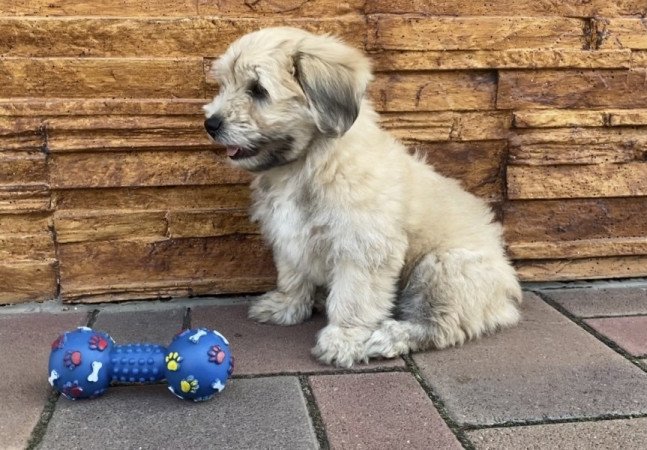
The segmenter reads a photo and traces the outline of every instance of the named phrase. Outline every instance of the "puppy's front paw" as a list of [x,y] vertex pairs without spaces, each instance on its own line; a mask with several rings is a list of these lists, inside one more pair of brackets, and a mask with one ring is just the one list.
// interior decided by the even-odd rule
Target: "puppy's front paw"
[[312,306],[307,302],[291,298],[278,291],[271,291],[261,296],[256,302],[251,305],[248,313],[248,317],[259,322],[283,325],[294,325],[302,322],[310,317],[312,313]]
[[346,328],[333,325],[328,325],[319,332],[316,346],[312,350],[313,355],[322,362],[328,364],[334,364],[340,367],[351,367],[354,362],[368,362],[368,357],[365,351],[365,343],[371,334],[370,330],[362,328]]

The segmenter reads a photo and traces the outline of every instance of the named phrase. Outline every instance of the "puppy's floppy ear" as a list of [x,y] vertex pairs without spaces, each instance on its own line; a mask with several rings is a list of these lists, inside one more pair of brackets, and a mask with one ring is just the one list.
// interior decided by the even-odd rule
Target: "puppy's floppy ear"
[[352,125],[358,116],[361,102],[368,84],[372,78],[369,60],[356,49],[349,47],[330,37],[319,36],[311,39],[304,39],[299,46],[294,58],[295,75],[307,99],[317,127],[325,136],[338,137],[344,134]]

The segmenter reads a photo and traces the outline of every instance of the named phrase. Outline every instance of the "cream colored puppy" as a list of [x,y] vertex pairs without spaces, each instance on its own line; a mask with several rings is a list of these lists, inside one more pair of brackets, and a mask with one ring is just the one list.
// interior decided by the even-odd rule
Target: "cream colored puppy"
[[435,172],[378,125],[378,117],[363,94],[372,78],[369,60],[360,52],[329,36],[318,36],[293,28],[271,28],[248,34],[233,43],[212,69],[220,83],[220,94],[205,108],[207,133],[226,148],[232,163],[254,173],[252,214],[273,250],[278,273],[278,288],[264,295],[250,307],[249,316],[258,321],[286,325],[298,324],[311,316],[317,288],[326,293],[327,326],[319,333],[313,354],[322,361],[345,367],[372,357],[392,357],[414,350],[452,346],[517,322],[521,291],[514,271],[504,253],[500,225],[493,222],[493,215],[486,203],[463,190],[458,183]]

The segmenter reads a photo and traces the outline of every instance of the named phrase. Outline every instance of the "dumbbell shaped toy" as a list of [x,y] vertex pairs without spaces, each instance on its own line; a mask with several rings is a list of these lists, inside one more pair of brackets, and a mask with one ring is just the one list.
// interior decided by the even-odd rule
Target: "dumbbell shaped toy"
[[195,401],[208,400],[223,389],[233,370],[234,362],[227,339],[218,332],[203,328],[186,330],[176,335],[168,347],[142,343],[119,345],[107,334],[87,327],[80,327],[61,335],[53,342],[49,362],[49,382],[59,392],[69,399],[96,398],[103,394],[112,382],[123,383],[155,383],[166,379],[170,391],[180,398]]

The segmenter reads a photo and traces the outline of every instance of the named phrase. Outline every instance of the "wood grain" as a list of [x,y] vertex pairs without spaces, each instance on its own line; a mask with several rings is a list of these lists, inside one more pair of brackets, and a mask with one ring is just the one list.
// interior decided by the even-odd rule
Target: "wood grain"
[[[202,106],[207,102],[203,99],[192,99],[170,98],[161,99],[147,98],[128,99],[123,98],[24,98],[0,98],[0,125],[7,120],[1,116],[7,116],[14,120],[35,120],[30,117],[55,117],[60,116],[67,117],[99,115],[114,116],[118,115],[141,116],[190,116],[203,117]],[[36,130],[40,125],[40,121],[36,120]]]
[[[191,290],[192,283],[198,284],[231,278],[237,281],[244,279],[251,283],[267,283],[274,275],[274,268],[270,254],[258,236],[229,235],[231,236],[180,239],[115,241],[61,244],[59,250],[62,294],[63,300],[74,299],[81,296],[104,295],[114,292],[118,295],[124,288],[140,282],[144,288],[154,282],[156,290],[177,290],[178,285],[184,293]],[[244,271],[240,268],[244,260]]]
[[496,95],[496,78],[493,72],[473,71],[475,72],[443,72],[379,74],[369,90],[378,111],[418,111],[465,110],[493,109]]
[[545,0],[499,0],[492,2],[482,2],[470,0],[440,0],[431,2],[427,0],[371,0],[366,2],[366,12],[371,13],[414,13],[430,15],[469,16],[554,16],[577,17],[630,15],[646,15],[647,7],[643,0],[618,0],[611,2],[604,0],[567,0],[563,1]]
[[237,209],[249,207],[250,199],[248,184],[211,185],[151,187],[140,187],[130,188],[126,187],[58,190],[52,193],[52,204],[58,210],[127,210],[140,210],[211,209],[215,208],[226,209]]
[[610,19],[601,19],[604,24],[604,38],[601,43],[599,48],[606,49],[624,48],[638,50],[647,50],[647,20],[638,18],[614,18]]
[[646,73],[645,69],[635,69],[631,70],[555,70],[501,71],[499,77],[499,86],[496,107],[506,109],[539,108],[592,108],[601,107],[624,108],[640,108],[647,104],[647,91],[644,87]]
[[588,280],[614,278],[641,277],[647,275],[647,256],[628,256],[624,257],[615,257],[568,259],[526,260],[516,261],[515,266],[521,280],[526,281],[551,281]]
[[620,197],[643,196],[647,195],[647,165],[643,161],[624,164],[579,165],[545,166],[508,166],[507,171],[507,190],[509,199],[553,199],[607,197]]
[[40,152],[0,152],[0,185],[9,186],[9,185],[20,186],[39,185],[46,184],[47,180],[46,157],[44,153]]
[[51,152],[127,150],[176,149],[186,148],[190,149],[217,150],[206,134],[203,126],[204,116],[153,116],[149,117],[141,116],[100,116],[60,117],[44,120],[48,136],[47,148]]
[[258,226],[250,222],[248,214],[246,210],[209,210],[189,211],[184,210],[180,211],[170,211],[168,214],[169,237],[174,238],[187,237],[214,237],[240,234],[245,235],[259,234]]
[[396,71],[427,70],[499,69],[526,69],[549,68],[603,69],[626,68],[632,67],[632,52],[628,50],[613,50],[592,52],[584,50],[544,49],[510,49],[508,50],[465,50],[445,51],[441,50],[423,51],[387,51],[372,53],[371,57],[375,62],[377,70],[381,72]]
[[444,51],[461,50],[502,50],[520,48],[548,48],[581,49],[584,43],[583,20],[557,17],[551,18],[508,17],[432,17],[426,16],[381,14],[369,16],[369,27],[371,31],[368,36],[367,50],[415,50],[419,51],[438,50]]
[[0,289],[0,304],[12,304],[33,301],[39,301],[56,298],[57,290],[57,281],[54,261],[2,262],[0,264],[0,277],[3,281],[2,289]]
[[338,36],[351,45],[364,48],[366,22],[360,16],[346,16],[342,18],[324,18],[320,19],[264,17],[260,18],[193,17],[169,18],[105,18],[71,17],[55,18],[41,17],[27,20],[20,18],[0,17],[0,54],[9,57],[100,57],[122,58],[127,57],[156,58],[216,57],[223,53],[229,44],[245,34],[263,28],[281,25],[301,28],[317,33],[331,33]]
[[100,5],[94,2],[82,0],[0,0],[0,9],[3,15],[66,16],[90,16],[94,15],[109,16],[179,16],[195,14],[197,10],[196,0],[103,0]]
[[105,241],[119,239],[162,238],[166,237],[168,225],[165,211],[136,211],[112,210],[108,211],[86,210],[74,210],[70,211],[57,211],[54,216],[54,224],[58,243],[62,244],[74,242],[99,241]]
[[240,170],[230,167],[222,154],[207,150],[198,151],[166,150],[156,151],[93,153],[53,153],[49,166],[51,187],[56,189],[67,188],[123,187],[228,184],[243,183],[249,181],[250,175]]
[[346,0],[342,1],[332,0],[250,0],[246,1],[234,0],[220,0],[216,2],[209,0],[197,0],[199,13],[203,15],[225,15],[239,17],[253,16],[270,17],[274,16],[287,17],[326,17],[349,14],[357,14],[362,13],[366,0]]
[[177,58],[173,59],[133,58],[116,59],[90,58],[0,58],[0,78],[7,82],[0,84],[0,97],[158,97],[168,97],[203,98],[205,91],[202,58]]
[[48,186],[44,185],[18,186],[4,186],[0,185],[0,212],[11,213],[21,213],[41,211],[46,211],[50,209],[50,192]]

